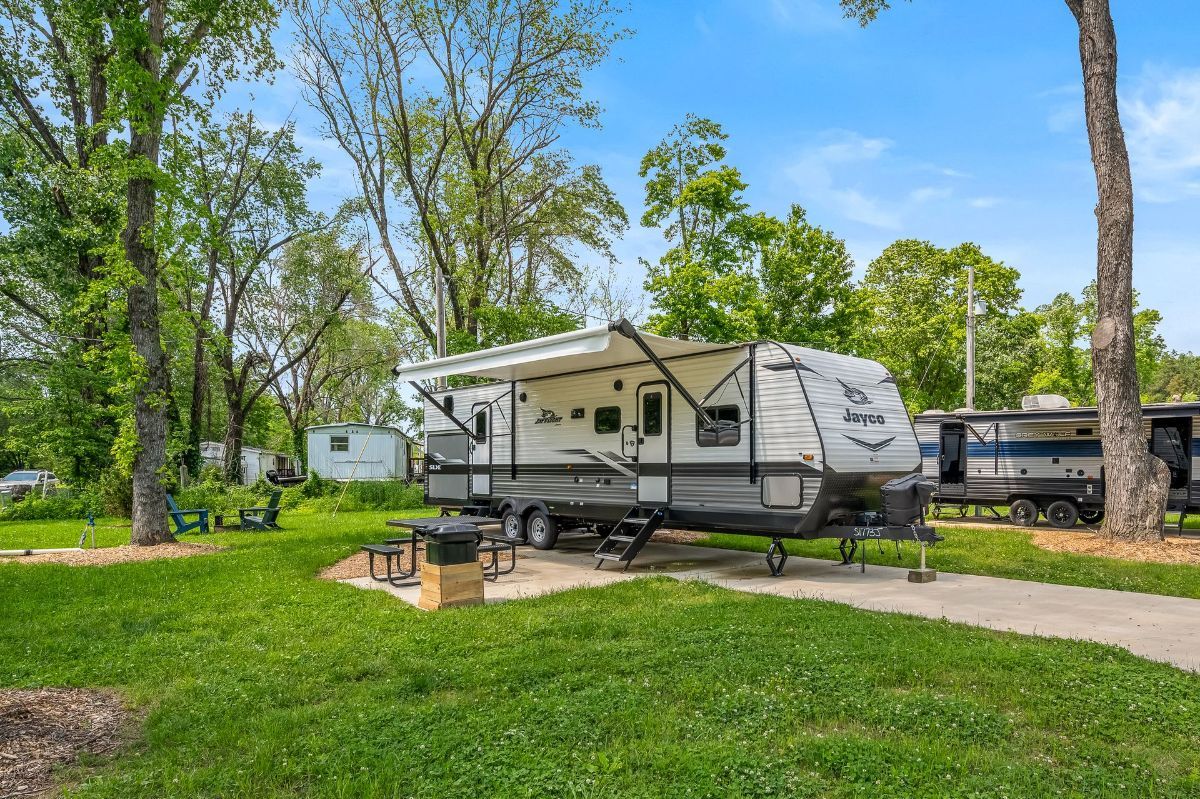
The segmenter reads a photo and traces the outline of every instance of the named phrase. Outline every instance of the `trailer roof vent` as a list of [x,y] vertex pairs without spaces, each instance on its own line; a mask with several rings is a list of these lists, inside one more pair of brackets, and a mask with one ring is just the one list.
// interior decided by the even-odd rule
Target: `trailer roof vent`
[[1037,395],[1030,395],[1022,397],[1022,410],[1059,409],[1070,408],[1071,404],[1069,400],[1063,396],[1055,394],[1041,394]]

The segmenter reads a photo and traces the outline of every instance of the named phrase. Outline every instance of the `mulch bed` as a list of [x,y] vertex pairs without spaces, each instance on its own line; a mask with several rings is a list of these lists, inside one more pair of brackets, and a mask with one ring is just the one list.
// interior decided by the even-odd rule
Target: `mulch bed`
[[43,563],[55,563],[73,566],[100,566],[132,562],[188,557],[222,551],[228,548],[205,543],[173,542],[150,546],[136,546],[126,545],[93,549],[85,549],[81,552],[52,553],[37,555],[0,557],[0,562]]
[[118,748],[123,742],[122,732],[131,715],[118,696],[101,691],[65,688],[42,688],[38,689],[0,689],[0,799],[38,795],[55,787],[54,772],[57,767],[75,762],[81,753],[102,754]]
[[1035,530],[1030,530],[1032,543],[1045,550],[1137,561],[1174,564],[1200,565],[1200,540],[1194,539],[1168,538],[1162,541],[1141,543],[1132,543],[1113,541],[1093,533],[1062,530]]

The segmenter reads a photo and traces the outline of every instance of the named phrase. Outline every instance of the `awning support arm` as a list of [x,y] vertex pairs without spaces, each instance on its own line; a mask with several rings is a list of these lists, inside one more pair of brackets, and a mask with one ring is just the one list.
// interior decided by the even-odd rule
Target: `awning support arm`
[[668,382],[692,408],[696,413],[706,429],[716,430],[718,425],[695,398],[689,393],[659,357],[642,338],[634,326],[626,319],[622,319],[618,322],[610,323],[609,329],[619,333],[634,342],[642,351]]
[[474,440],[475,433],[467,427],[450,412],[428,391],[416,381],[409,381],[409,385],[420,394],[450,421]]

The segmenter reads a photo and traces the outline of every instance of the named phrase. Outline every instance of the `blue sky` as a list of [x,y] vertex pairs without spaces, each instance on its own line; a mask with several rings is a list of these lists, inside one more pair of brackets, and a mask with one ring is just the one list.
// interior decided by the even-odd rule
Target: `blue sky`
[[[728,132],[729,161],[743,172],[751,207],[782,215],[792,202],[808,208],[810,220],[844,237],[861,271],[893,239],[914,237],[949,246],[968,240],[1021,271],[1025,305],[1034,307],[1061,291],[1079,292],[1095,272],[1095,188],[1083,122],[1076,28],[1062,0],[921,0],[899,4],[866,31],[841,17],[835,0],[632,0],[625,22],[637,32],[615,49],[617,58],[588,76],[587,90],[605,109],[601,130],[568,130],[562,140],[581,162],[600,164],[635,224],[617,248],[623,276],[640,285],[639,256],[654,260],[664,247],[660,232],[637,227],[643,196],[637,168],[641,155],[689,112],[713,118]],[[1135,283],[1145,304],[1164,312],[1163,335],[1171,348],[1200,351],[1200,323],[1195,310],[1200,194],[1200,2],[1113,0],[1119,44],[1123,119],[1134,163],[1136,206]],[[294,115],[306,148],[328,166],[313,190],[316,203],[329,207],[354,191],[344,159],[318,135],[318,122],[286,75],[272,87],[253,91],[262,117]],[[280,52],[287,52],[289,33],[280,31]],[[239,91],[225,102],[245,102]]]

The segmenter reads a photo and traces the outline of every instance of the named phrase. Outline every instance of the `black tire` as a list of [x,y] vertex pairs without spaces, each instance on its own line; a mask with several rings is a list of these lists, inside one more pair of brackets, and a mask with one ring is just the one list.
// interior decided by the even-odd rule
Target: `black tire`
[[1011,504],[1009,510],[1009,518],[1015,525],[1030,527],[1036,523],[1038,516],[1038,509],[1036,503],[1028,499],[1018,499]]
[[1057,500],[1049,505],[1046,510],[1045,515],[1049,523],[1056,528],[1065,529],[1073,527],[1079,519],[1078,507],[1072,502],[1067,500]]
[[1086,524],[1091,525],[1096,525],[1101,523],[1104,518],[1104,509],[1079,509],[1079,519]]
[[524,518],[511,507],[503,512],[501,519],[501,528],[506,539],[515,542],[524,542],[526,533],[526,526]]
[[555,547],[559,533],[558,526],[554,518],[540,510],[535,510],[529,514],[526,523],[526,540],[535,548],[541,550],[549,550]]

